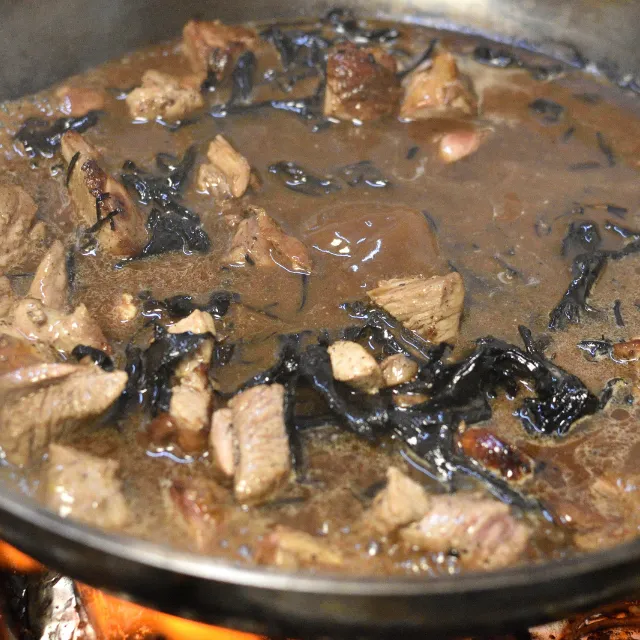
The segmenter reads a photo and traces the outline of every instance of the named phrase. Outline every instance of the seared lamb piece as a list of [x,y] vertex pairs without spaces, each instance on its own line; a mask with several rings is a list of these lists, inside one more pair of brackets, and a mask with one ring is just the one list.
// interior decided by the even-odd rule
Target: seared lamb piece
[[380,367],[384,382],[384,386],[395,386],[409,382],[418,374],[418,366],[416,362],[410,358],[402,354],[395,354],[386,358],[380,363]]
[[35,461],[44,451],[49,443],[65,429],[84,420],[99,416],[122,394],[127,381],[127,375],[124,371],[105,372],[97,366],[61,364],[36,364],[13,371],[0,376],[0,445],[9,461],[15,464],[24,464]]
[[469,81],[460,74],[454,55],[444,51],[422,65],[408,76],[405,83],[405,92],[400,112],[400,117],[408,119],[419,119],[435,117],[449,117],[472,116],[476,115],[478,107],[477,100]]
[[279,384],[255,386],[236,395],[229,403],[232,414],[233,431],[237,440],[238,460],[234,483],[235,497],[242,502],[253,502],[262,498],[280,484],[290,472],[291,466],[289,446],[284,417],[284,387]]
[[215,411],[212,416],[210,436],[210,449],[220,471],[227,477],[233,477],[235,473],[237,453],[237,445],[233,428],[233,414],[231,409],[227,408],[223,408]]
[[276,222],[262,209],[258,207],[248,207],[249,215],[239,223],[230,250],[222,260],[233,266],[243,266],[249,264],[261,267],[281,266],[289,271],[301,273],[310,273],[312,269],[312,261],[306,246],[300,241],[286,234]]
[[52,309],[61,311],[65,309],[69,296],[69,287],[66,263],[66,256],[64,246],[59,240],[55,240],[40,263],[37,269],[28,293],[29,297],[41,300],[44,305]]
[[60,100],[59,110],[66,115],[77,117],[83,116],[90,111],[101,110],[104,108],[106,100],[106,93],[101,89],[65,85],[58,88],[54,93]]
[[191,20],[183,27],[183,50],[190,63],[193,72],[201,76],[203,80],[209,71],[213,73],[216,80],[220,81],[231,68],[240,54],[246,50],[253,50],[259,45],[259,37],[255,30],[246,27],[225,25],[219,21],[205,21]]
[[0,275],[19,266],[25,258],[32,254],[35,243],[39,243],[42,239],[43,223],[36,223],[37,206],[29,195],[22,187],[11,185],[0,185]]
[[80,220],[90,228],[100,223],[96,233],[99,246],[108,253],[117,256],[133,256],[139,254],[147,242],[146,218],[132,200],[123,185],[105,172],[103,159],[96,149],[88,143],[77,132],[69,131],[62,136],[61,141],[62,154],[69,166],[69,190]]
[[154,120],[159,118],[167,122],[175,122],[181,120],[189,113],[203,106],[204,102],[199,90],[171,75],[154,70],[147,70],[142,77],[142,84],[128,94],[125,100],[129,109],[130,115],[137,120]]
[[257,557],[259,562],[289,569],[323,566],[327,568],[341,566],[344,561],[342,555],[337,551],[330,549],[326,542],[307,533],[282,526],[279,526],[263,540],[258,550]]
[[130,520],[131,515],[121,488],[121,482],[118,477],[119,463],[115,460],[100,458],[72,448],[52,443],[49,448],[49,456],[45,488],[47,506],[63,517],[70,517],[97,527],[118,529]]
[[53,355],[43,350],[40,345],[36,344],[16,335],[3,334],[0,328],[0,376],[18,369],[45,362],[49,360],[53,360]]
[[370,508],[365,514],[366,526],[383,535],[389,534],[422,518],[428,512],[430,504],[430,497],[422,486],[411,479],[395,467],[390,467],[387,472],[387,484],[376,496]]
[[378,392],[383,383],[382,373],[378,364],[375,359],[366,349],[356,342],[348,341],[338,341],[329,346],[328,351],[331,361],[333,377],[367,393],[374,394]]
[[477,130],[454,131],[443,135],[438,144],[438,149],[439,157],[446,163],[454,163],[476,152],[479,148],[482,141],[486,134],[485,132]]
[[408,545],[425,551],[446,553],[455,552],[466,567],[477,569],[495,569],[513,564],[523,553],[530,537],[530,529],[511,514],[508,506],[496,501],[476,496],[458,494],[431,496],[427,513],[420,521],[400,530],[400,536]]
[[116,305],[115,316],[120,323],[124,324],[133,321],[137,316],[139,312],[138,306],[134,300],[134,296],[128,293],[123,293],[120,298],[120,302]]
[[379,287],[368,292],[370,299],[391,314],[405,326],[433,343],[449,342],[453,343],[457,338],[464,300],[464,286],[461,276],[456,271],[444,276],[435,276],[427,279],[421,278],[393,279],[379,282]]
[[354,43],[346,42],[338,45],[329,52],[327,63],[326,82],[324,106],[324,115],[342,120],[355,120],[364,121],[377,119],[383,116],[392,115],[396,112],[401,95],[401,89],[396,74],[397,69],[395,59],[381,48],[369,47],[357,47]]
[[30,340],[36,340],[49,345],[62,352],[69,354],[77,345],[85,345],[111,353],[111,348],[100,327],[90,315],[84,304],[79,305],[70,315],[45,306],[38,300],[28,298],[21,301],[15,306],[13,326],[21,335]]
[[198,172],[197,183],[198,189],[221,199],[230,198],[239,198],[244,194],[250,182],[251,168],[246,158],[236,151],[223,136],[219,135],[209,144],[207,155],[209,162],[201,165]]
[[623,361],[636,361],[640,359],[640,339],[636,338],[623,342],[615,343],[612,348],[612,355],[616,360]]

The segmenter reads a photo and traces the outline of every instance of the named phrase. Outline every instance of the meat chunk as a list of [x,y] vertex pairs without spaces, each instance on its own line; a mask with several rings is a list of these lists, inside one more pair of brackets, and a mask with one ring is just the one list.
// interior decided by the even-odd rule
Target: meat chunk
[[11,315],[16,303],[17,298],[13,290],[10,280],[4,276],[0,276],[0,318],[5,318]]
[[297,569],[317,566],[334,567],[342,565],[344,561],[342,555],[337,551],[330,549],[327,543],[307,533],[279,525],[274,531],[265,538],[258,551],[257,556],[259,562],[289,569]]
[[247,263],[261,267],[267,267],[280,266],[289,271],[300,273],[310,273],[312,269],[312,261],[306,246],[300,241],[286,234],[276,222],[262,209],[258,207],[250,207],[248,216],[239,223],[230,250],[222,260],[233,266],[243,266]]
[[384,386],[395,386],[409,382],[418,374],[418,366],[416,362],[410,358],[402,354],[395,354],[386,358],[381,362],[380,366],[384,382]]
[[370,508],[365,514],[367,527],[382,535],[387,535],[422,518],[427,513],[430,504],[429,496],[422,486],[408,477],[395,467],[390,467],[387,472],[387,486],[376,495]]
[[210,436],[210,449],[220,471],[227,477],[233,477],[235,473],[237,453],[237,444],[233,428],[232,415],[232,410],[228,408],[224,408],[218,410],[213,413],[212,418]]
[[406,79],[404,96],[400,112],[401,117],[407,119],[420,119],[434,117],[449,117],[472,116],[477,114],[477,99],[467,78],[463,77],[460,73],[454,56],[447,52],[442,52],[411,73]]
[[615,343],[612,348],[612,355],[616,360],[623,361],[635,361],[640,360],[640,339],[636,338],[628,341]]
[[127,381],[127,373],[120,371],[106,372],[98,367],[66,364],[39,364],[28,366],[0,376],[0,445],[8,459],[15,464],[26,464],[43,454],[50,440],[54,439],[64,430],[87,419],[99,416],[122,394]]
[[97,527],[113,529],[120,528],[130,520],[131,515],[121,488],[121,482],[118,477],[119,463],[115,460],[100,458],[72,448],[52,443],[49,448],[49,460],[46,475],[46,505],[63,517],[70,517]]
[[70,315],[44,306],[39,300],[26,298],[18,303],[15,309],[13,325],[18,332],[29,340],[36,340],[49,345],[60,351],[68,354],[78,345],[85,345],[111,353],[111,348],[100,327],[90,315],[84,304],[79,305]]
[[37,269],[28,293],[29,297],[41,300],[44,305],[52,309],[62,311],[66,307],[69,297],[69,289],[65,250],[61,241],[55,240],[40,263]]
[[379,287],[368,292],[370,299],[391,314],[409,329],[414,331],[426,339],[434,343],[448,342],[453,343],[457,338],[464,300],[464,286],[461,276],[456,271],[444,276],[435,276],[427,279],[421,278],[393,279],[379,282]]
[[73,86],[65,85],[58,88],[55,93],[56,97],[60,100],[59,110],[66,115],[74,117],[80,117],[93,110],[101,110],[104,108],[107,96],[104,90],[87,87]]
[[458,494],[432,496],[428,511],[421,520],[401,530],[399,535],[409,545],[430,552],[456,552],[463,563],[469,568],[482,569],[495,569],[513,564],[523,553],[530,537],[530,531],[528,527],[514,518],[505,504],[481,497]]
[[0,331],[0,376],[18,369],[45,362],[49,359],[46,354],[33,343],[17,336],[4,334]]
[[125,99],[131,116],[137,120],[148,121],[158,119],[168,122],[175,122],[181,120],[189,113],[203,106],[204,102],[199,90],[183,83],[177,78],[171,75],[154,70],[148,70],[143,74],[141,86],[130,92]]
[[209,144],[207,155],[209,162],[201,165],[199,169],[197,181],[198,189],[221,199],[241,197],[245,192],[249,184],[251,172],[250,166],[246,158],[236,151],[223,136],[219,135]]
[[25,190],[18,186],[10,185],[0,185],[0,275],[19,266],[31,253],[33,249],[32,244],[40,238],[41,225],[36,222],[37,205]]
[[383,116],[392,115],[396,112],[401,95],[401,88],[396,75],[396,62],[392,56],[380,48],[368,47],[358,47],[351,42],[339,44],[329,52],[327,63],[324,115],[342,120],[356,120],[361,121],[374,120]]
[[275,488],[289,474],[291,467],[289,446],[284,417],[284,387],[279,384],[255,386],[236,395],[229,404],[232,414],[233,429],[238,443],[238,462],[234,483],[235,497],[242,502],[253,502],[263,497]]
[[204,334],[209,333],[214,337],[216,332],[214,318],[208,313],[197,309],[187,316],[168,328],[169,333],[177,334],[186,332],[190,332],[196,334]]
[[62,136],[61,141],[62,154],[69,166],[69,191],[76,208],[80,221],[91,228],[98,226],[95,233],[100,247],[109,254],[116,256],[133,256],[138,254],[147,243],[147,234],[145,217],[132,200],[123,185],[104,171],[104,161],[96,149],[88,143],[77,132],[69,131]]
[[455,131],[445,134],[440,140],[438,144],[438,153],[442,161],[448,164],[456,162],[476,152],[480,147],[482,141],[485,136],[484,132],[476,130],[467,130],[465,131]]
[[115,315],[117,319],[122,325],[133,321],[137,317],[139,310],[137,304],[136,304],[132,295],[128,293],[123,293],[120,298],[119,302],[116,306]]
[[383,383],[382,373],[378,364],[373,356],[363,347],[359,344],[351,341],[336,341],[328,349],[332,367],[333,377],[367,393],[374,394],[378,392]]
[[220,81],[231,68],[237,58],[243,51],[255,49],[259,42],[259,37],[255,30],[246,27],[225,25],[218,21],[205,21],[191,20],[183,27],[183,50],[194,72],[204,78],[210,70],[214,73],[216,80]]

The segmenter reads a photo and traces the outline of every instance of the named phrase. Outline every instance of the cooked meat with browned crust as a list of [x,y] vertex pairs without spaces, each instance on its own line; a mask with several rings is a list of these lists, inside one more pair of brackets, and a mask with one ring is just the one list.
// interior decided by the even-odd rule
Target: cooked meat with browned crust
[[402,91],[396,75],[396,61],[392,56],[381,48],[369,47],[359,47],[349,41],[338,45],[330,51],[327,60],[326,83],[324,105],[324,115],[342,120],[357,120],[361,121],[374,120],[383,116],[392,115],[397,111]]
[[418,119],[434,117],[449,117],[472,116],[477,114],[477,99],[467,78],[463,77],[460,73],[454,56],[447,52],[442,52],[422,65],[408,76],[405,82],[405,92],[400,112],[400,117],[408,119]]
[[636,361],[640,359],[640,339],[636,338],[628,341],[615,343],[612,348],[612,354],[615,359],[621,361]]
[[378,283],[378,288],[367,292],[371,300],[391,314],[405,326],[430,341],[436,343],[446,342],[453,343],[457,338],[464,301],[464,284],[459,273],[453,272],[443,276],[436,276],[429,278],[414,278],[383,280]]
[[387,474],[387,484],[376,496],[371,506],[364,515],[365,521],[365,526],[382,535],[387,535],[422,518],[428,512],[430,497],[422,486],[407,476],[395,467],[389,467]]
[[290,472],[291,466],[289,446],[284,417],[284,387],[279,384],[255,386],[236,395],[229,403],[232,414],[233,431],[237,440],[238,460],[234,483],[235,497],[242,502],[254,502],[264,497],[281,483]]
[[69,295],[69,287],[66,263],[66,256],[64,246],[59,240],[55,240],[40,263],[37,269],[28,293],[29,297],[41,300],[44,305],[55,310],[64,310],[68,303]]
[[40,363],[49,361],[53,361],[53,353],[48,353],[35,343],[14,335],[5,334],[0,331],[0,376],[6,373]]
[[133,256],[139,254],[147,242],[146,218],[132,200],[123,185],[105,172],[103,159],[96,149],[88,143],[76,132],[70,131],[62,136],[61,143],[62,153],[69,167],[69,191],[76,208],[79,220],[90,228],[100,225],[95,234],[100,248],[110,254],[117,256]]
[[88,87],[63,85],[56,90],[55,94],[60,100],[59,110],[66,115],[77,117],[84,115],[93,110],[102,110],[105,106],[107,96],[104,90]]
[[526,547],[531,533],[529,528],[512,515],[507,505],[493,500],[466,494],[438,495],[430,497],[429,510],[420,521],[400,530],[400,535],[405,543],[421,550],[432,552],[455,553],[466,567],[476,569],[495,569],[513,564],[520,558]]
[[418,374],[418,366],[416,362],[407,356],[400,354],[395,354],[384,359],[380,364],[380,368],[383,376],[384,386],[395,386],[409,382]]
[[210,449],[219,470],[227,477],[233,477],[235,473],[237,453],[237,444],[233,427],[233,418],[232,410],[228,408],[225,408],[214,411],[212,416],[210,436]]
[[121,482],[118,477],[119,463],[113,459],[100,458],[72,448],[51,443],[49,453],[45,490],[46,505],[63,517],[67,517],[84,522],[93,526],[114,529],[121,527],[130,520],[131,515],[121,488]]
[[69,314],[44,306],[39,300],[27,298],[18,303],[15,308],[13,326],[21,335],[30,340],[36,340],[52,346],[59,351],[69,355],[76,345],[85,345],[111,353],[111,348],[100,327],[91,316],[84,304],[77,306],[73,312]]
[[269,564],[292,570],[302,568],[316,566],[323,566],[327,568],[341,566],[344,561],[341,553],[330,548],[326,542],[307,533],[283,526],[279,526],[261,542],[257,552],[257,560],[262,563]]
[[358,343],[350,341],[338,341],[329,346],[328,351],[331,360],[332,372],[335,379],[348,384],[356,388],[371,394],[377,393],[383,385],[383,380],[380,368],[373,355]]
[[229,142],[221,135],[217,135],[209,145],[207,155],[209,162],[201,165],[198,172],[197,185],[199,190],[209,193],[217,198],[239,198],[244,194],[250,182],[251,168],[246,158],[233,148]]
[[131,116],[136,119],[145,121],[159,119],[170,123],[181,120],[189,113],[203,106],[204,102],[202,96],[197,88],[190,86],[190,82],[183,82],[177,77],[154,70],[148,70],[142,75],[142,85],[130,92],[125,99]]
[[261,267],[269,267],[280,266],[292,272],[303,273],[310,273],[312,269],[312,260],[306,247],[302,242],[291,236],[287,235],[277,223],[261,208],[253,206],[247,209],[249,215],[238,224],[231,248],[222,261],[234,266],[255,265]]
[[127,381],[127,374],[122,371],[106,372],[95,366],[64,364],[37,364],[25,367],[0,376],[0,444],[8,460],[15,464],[24,464],[35,461],[44,451],[47,445],[63,431],[87,419],[97,417],[110,407],[123,391]]
[[190,63],[192,70],[204,78],[208,71],[212,71],[217,81],[221,80],[234,64],[236,58],[244,51],[254,49],[259,43],[259,37],[254,29],[240,26],[229,26],[222,23],[218,20],[210,21],[191,20],[183,27],[183,50]]

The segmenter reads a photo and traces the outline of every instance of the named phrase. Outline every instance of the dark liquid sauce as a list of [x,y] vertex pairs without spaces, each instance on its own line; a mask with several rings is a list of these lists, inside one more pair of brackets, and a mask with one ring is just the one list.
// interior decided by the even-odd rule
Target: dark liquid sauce
[[[640,256],[609,263],[589,302],[603,313],[548,334],[549,313],[562,296],[570,279],[570,260],[559,251],[569,222],[591,219],[603,226],[609,218],[632,228],[640,227],[637,192],[640,109],[637,99],[585,72],[568,68],[550,81],[540,81],[527,68],[492,68],[472,60],[478,40],[401,24],[402,38],[393,46],[417,53],[434,37],[459,57],[460,68],[472,77],[481,100],[480,123],[491,131],[477,153],[461,162],[446,166],[438,159],[434,139],[453,125],[447,119],[404,122],[389,118],[359,126],[344,122],[313,132],[310,123],[282,111],[262,110],[216,119],[205,114],[174,132],[156,123],[133,124],[116,89],[134,86],[148,67],[177,74],[189,71],[176,43],[143,50],[84,74],[82,82],[112,89],[104,114],[83,136],[105,154],[108,170],[117,173],[126,159],[150,169],[158,152],[181,155],[195,143],[200,163],[210,140],[220,132],[229,139],[261,176],[263,185],[223,211],[251,203],[260,206],[311,249],[315,267],[305,295],[301,276],[277,269],[220,269],[220,259],[229,246],[233,233],[222,219],[223,207],[189,183],[183,203],[198,213],[213,244],[207,255],[164,254],[114,269],[115,261],[102,254],[79,257],[73,303],[85,303],[119,354],[145,318],[122,326],[112,311],[122,294],[149,290],[155,299],[186,293],[203,300],[215,289],[239,292],[241,299],[219,325],[219,333],[243,344],[217,376],[222,391],[230,391],[272,362],[279,334],[342,327],[350,323],[339,304],[360,299],[383,278],[441,275],[455,268],[463,275],[467,294],[457,353],[462,353],[477,338],[489,334],[519,344],[517,325],[526,324],[536,336],[546,333],[552,338],[546,356],[581,378],[595,394],[613,377],[629,380],[629,395],[637,394],[635,365],[588,361],[576,346],[579,340],[604,336],[614,341],[640,336],[635,275],[640,273]],[[367,506],[367,489],[382,479],[388,466],[396,463],[435,492],[439,486],[403,462],[393,441],[372,446],[329,427],[304,434],[308,473],[305,483],[292,481],[264,505],[246,508],[234,504],[229,491],[225,525],[202,553],[242,563],[254,563],[256,543],[272,523],[283,523],[326,538],[348,558],[344,570],[355,573],[436,574],[461,570],[454,558],[411,551],[357,533],[353,526]],[[593,479],[612,468],[622,477],[639,473],[640,431],[635,403],[612,406],[577,424],[561,439],[528,437],[513,412],[513,402],[503,396],[494,402],[494,416],[486,425],[544,463],[526,491],[549,503],[562,518],[566,505],[583,505]],[[161,484],[171,478],[215,475],[208,455],[192,459],[175,449],[159,449],[140,437],[149,418],[133,414],[120,430],[106,423],[77,430],[62,442],[120,462],[125,494],[136,516],[125,533],[195,551],[194,542],[174,525],[162,499]],[[1,106],[0,172],[23,186],[34,198],[51,237],[69,238],[75,227],[74,209],[66,194],[62,159],[27,158],[13,136],[26,117],[57,117],[54,93],[48,92]],[[322,177],[349,163],[370,160],[391,181],[387,188],[347,187],[319,198],[291,192],[266,168],[281,160],[297,162]],[[571,528],[530,516],[537,530],[526,555],[531,562],[574,554]],[[541,97],[565,107],[557,122],[548,122],[528,106]],[[36,494],[38,469],[27,469],[20,486]],[[254,99],[278,95],[266,83],[255,90]],[[314,84],[304,79],[294,89],[293,95],[307,95]],[[625,326],[616,324],[612,306],[619,299]],[[554,62],[517,52],[532,64],[554,66]],[[260,59],[260,72],[278,64],[267,56]],[[598,134],[616,154],[612,160],[599,145]],[[621,222],[606,205],[627,209]],[[207,102],[221,102],[217,92],[204,97]],[[483,490],[470,482],[459,490]],[[15,478],[17,471],[7,467],[4,475]]]

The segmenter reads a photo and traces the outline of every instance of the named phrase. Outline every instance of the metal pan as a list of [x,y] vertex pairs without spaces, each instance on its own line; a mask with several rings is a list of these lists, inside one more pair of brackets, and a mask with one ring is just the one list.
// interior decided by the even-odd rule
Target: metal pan
[[[640,541],[592,555],[538,566],[425,580],[408,578],[362,579],[282,573],[275,570],[240,568],[207,557],[185,554],[130,538],[115,536],[62,519],[7,490],[0,492],[0,537],[42,562],[87,583],[129,597],[163,611],[218,624],[263,633],[301,637],[313,635],[402,636],[486,631],[549,620],[615,598],[640,592]],[[4,60],[0,83],[0,99],[21,96],[141,45],[174,35],[187,18],[197,16],[236,21],[294,18],[323,13],[329,6],[309,0],[270,0],[201,4],[195,0],[113,0],[107,3],[97,0],[33,1],[5,0],[0,4],[0,59]],[[574,63],[592,60],[615,80],[629,82],[629,75],[640,69],[640,3],[623,0],[531,0],[410,0],[399,2],[353,0],[345,3],[364,16],[381,15],[480,33],[547,52]]]

